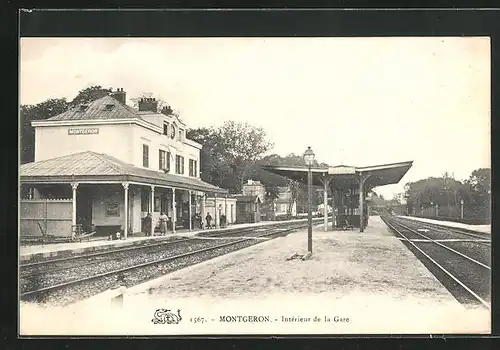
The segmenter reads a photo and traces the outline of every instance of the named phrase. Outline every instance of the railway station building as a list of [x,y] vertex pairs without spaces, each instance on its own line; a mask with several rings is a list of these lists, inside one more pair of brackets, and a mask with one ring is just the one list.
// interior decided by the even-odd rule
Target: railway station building
[[[121,228],[125,237],[131,233],[143,232],[152,235],[162,212],[168,216],[171,230],[193,228],[193,216],[198,212],[204,218],[206,197],[217,199],[227,197],[227,191],[202,181],[200,177],[200,152],[202,145],[186,138],[187,126],[177,115],[157,112],[158,102],[152,98],[144,98],[139,101],[138,110],[126,105],[126,91],[118,90],[91,103],[78,106],[46,120],[32,122],[35,132],[35,162],[20,165],[21,194],[20,213],[21,220],[20,225],[21,235],[38,235],[47,233],[59,236],[71,236],[79,226],[87,231],[93,226],[98,234],[107,234]],[[212,214],[217,224],[220,211],[215,210]]]
[[[328,207],[328,194],[332,193],[332,207],[333,215],[332,228],[336,229],[347,226],[358,227],[361,233],[368,224],[368,209],[366,203],[368,192],[376,187],[398,183],[411,167],[413,162],[408,161],[396,163],[361,167],[343,165],[326,167],[311,167],[313,186],[322,186],[324,195],[323,207]],[[264,170],[307,184],[308,166],[281,166],[265,165]],[[324,230],[328,231],[328,218],[327,211],[323,211],[324,221]]]

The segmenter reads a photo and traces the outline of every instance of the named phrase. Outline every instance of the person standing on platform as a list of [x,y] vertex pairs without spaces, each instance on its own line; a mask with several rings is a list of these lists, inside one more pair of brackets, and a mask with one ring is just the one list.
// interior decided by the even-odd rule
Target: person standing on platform
[[168,216],[163,212],[162,212],[159,218],[160,222],[160,232],[162,236],[166,235],[167,229],[167,224]]
[[206,220],[206,225],[207,229],[210,229],[211,227],[211,222],[212,218],[210,214],[211,213],[207,213],[205,220]]

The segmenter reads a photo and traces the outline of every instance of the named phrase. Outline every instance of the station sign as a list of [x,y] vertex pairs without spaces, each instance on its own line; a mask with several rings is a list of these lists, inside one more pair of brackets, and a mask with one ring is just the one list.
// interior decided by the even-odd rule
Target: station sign
[[84,135],[99,134],[99,128],[72,128],[68,129],[68,135]]
[[336,166],[334,167],[330,167],[328,170],[328,174],[354,174],[356,173],[356,169],[354,167],[344,166]]

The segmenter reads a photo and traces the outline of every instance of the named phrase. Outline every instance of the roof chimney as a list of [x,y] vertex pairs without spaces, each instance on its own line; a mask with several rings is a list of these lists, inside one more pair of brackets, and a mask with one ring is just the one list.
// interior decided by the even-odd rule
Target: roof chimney
[[124,88],[118,88],[115,92],[111,92],[110,96],[114,98],[122,104],[126,105],[126,92],[122,89]]
[[156,114],[158,107],[158,100],[157,102],[155,98],[149,98],[145,97],[147,98],[141,98],[138,103],[139,112],[140,111],[146,111],[155,112]]

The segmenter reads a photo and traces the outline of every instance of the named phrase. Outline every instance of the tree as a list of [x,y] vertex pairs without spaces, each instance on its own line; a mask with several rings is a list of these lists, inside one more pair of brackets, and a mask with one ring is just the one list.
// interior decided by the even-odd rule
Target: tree
[[199,143],[202,145],[202,149],[200,153],[200,166],[201,180],[226,188],[228,184],[224,184],[224,180],[227,178],[228,168],[224,163],[222,159],[222,154],[224,151],[222,150],[223,144],[217,132],[214,128],[199,128],[195,129],[188,129],[186,135],[187,138]]
[[49,99],[36,105],[21,105],[20,110],[21,136],[21,164],[34,161],[34,129],[31,125],[31,122],[35,120],[44,120],[62,113],[71,108],[78,105],[89,103],[109,94],[112,89],[105,89],[98,85],[80,90],[76,97],[72,101],[68,103],[66,99],[64,98]]
[[261,156],[272,148],[273,144],[267,140],[266,134],[263,128],[253,126],[247,123],[236,122],[232,121],[226,121],[221,127],[216,130],[216,137],[220,145],[219,151],[223,161],[230,169],[234,178],[233,189],[237,193],[241,191],[242,186],[246,176],[252,164],[259,160]]
[[474,170],[471,174],[467,182],[471,187],[472,191],[482,193],[488,193],[491,189],[491,172],[489,168],[479,168],[481,169]]
[[21,150],[20,158],[22,164],[34,161],[35,134],[34,129],[31,125],[31,122],[37,120],[43,120],[54,116],[64,112],[69,108],[69,104],[64,97],[59,99],[49,99],[41,103],[34,105],[20,105],[20,116],[21,132],[20,136]]
[[[295,202],[298,208],[306,208],[308,201],[308,192],[307,185],[300,182],[289,179],[285,177],[274,174],[263,169],[261,165],[292,166],[306,166],[303,156],[291,153],[284,157],[274,154],[264,157],[251,167],[251,169],[247,174],[248,178],[259,180],[266,188],[266,192],[272,193],[272,197],[277,198],[279,195],[279,187],[287,187],[291,192],[291,196],[288,208],[290,212],[293,204]],[[316,204],[323,202],[323,193],[321,193],[314,191],[313,196],[313,203]],[[315,161],[314,166],[318,166],[317,160]],[[327,166],[324,162],[322,166]]]
[[106,89],[99,85],[95,85],[84,89],[79,91],[78,95],[69,103],[70,107],[74,107],[83,104],[87,104],[98,99],[108,95],[112,92],[112,88]]
[[438,204],[440,216],[457,217],[460,215],[460,201],[463,200],[465,204],[466,212],[470,217],[478,217],[485,218],[489,217],[489,211],[491,188],[491,182],[490,169],[483,168],[474,170],[468,180],[461,182],[456,180],[446,172],[442,177],[432,177],[405,184],[405,195],[408,211],[416,214],[421,213],[425,216],[430,216],[434,215],[434,206]]
[[179,113],[174,111],[168,103],[160,97],[150,92],[145,92],[140,95],[140,96],[129,99],[132,101],[132,106],[136,109],[138,109],[140,99],[145,98],[155,98],[158,104],[157,105],[157,111],[155,112],[160,112],[166,115],[171,115],[175,114],[175,115],[179,116]]
[[469,191],[469,195],[466,201],[468,210],[469,213],[476,217],[490,217],[491,197],[491,171],[487,168],[481,168],[473,171],[468,180],[465,181],[465,185]]

